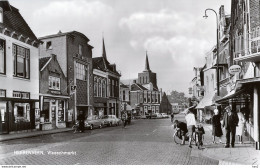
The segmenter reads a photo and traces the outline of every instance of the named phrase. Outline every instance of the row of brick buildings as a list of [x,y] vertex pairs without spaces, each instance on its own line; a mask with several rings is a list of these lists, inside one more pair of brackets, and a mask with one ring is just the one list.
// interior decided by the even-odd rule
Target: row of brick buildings
[[[90,40],[82,33],[76,31],[64,32],[59,31],[59,33],[37,38],[21,15],[18,9],[10,5],[8,1],[0,1],[0,109],[1,113],[0,118],[0,134],[38,129],[46,130],[60,128],[71,127],[77,118],[79,111],[83,111],[85,116],[94,115],[102,116],[103,115],[113,114],[120,118],[120,112],[123,110],[136,110],[137,108],[133,106],[129,107],[131,101],[127,102],[123,100],[129,92],[125,91],[123,86],[121,87],[122,99],[120,99],[120,79],[121,75],[118,71],[115,64],[111,64],[108,60],[106,52],[104,38],[103,45],[102,56],[93,58],[92,51],[93,47],[89,43]],[[147,88],[143,88],[143,97],[145,105],[139,108],[145,112],[150,109],[157,113],[161,100],[161,92],[159,93],[156,82],[156,74],[151,72],[149,68],[148,57],[147,60],[148,68],[139,76],[143,78],[142,84],[147,84]],[[137,91],[139,91],[131,89],[131,93]],[[128,108],[121,108],[121,104]],[[153,102],[153,106],[148,105]],[[131,97],[134,99],[134,93]],[[135,87],[133,86],[127,88]]]
[[[197,116],[199,120],[208,120],[211,118],[213,109],[217,106],[221,111],[223,116],[223,108],[226,106],[231,106],[233,111],[240,111],[245,114],[247,132],[255,141],[259,146],[260,136],[259,102],[260,98],[259,96],[260,68],[259,64],[260,60],[260,0],[231,0],[231,15],[225,15],[224,6],[220,7],[218,16],[219,46],[214,46],[206,55],[205,65],[201,67],[194,67],[195,76],[191,83],[190,93],[193,95],[193,100],[194,104],[197,104]],[[217,84],[219,81],[219,94],[217,94],[218,85]],[[219,50],[219,57],[217,57],[217,47]],[[217,80],[217,70],[218,69],[219,77]]]

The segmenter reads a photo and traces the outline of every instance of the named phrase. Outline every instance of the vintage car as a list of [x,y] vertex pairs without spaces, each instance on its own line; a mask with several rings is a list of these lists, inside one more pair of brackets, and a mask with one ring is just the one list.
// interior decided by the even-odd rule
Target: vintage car
[[104,120],[104,125],[110,126],[114,126],[112,125],[118,126],[120,123],[120,119],[115,116],[117,115],[106,115],[102,117],[103,122]]
[[85,127],[91,129],[93,129],[95,127],[102,128],[104,125],[104,120],[100,118],[96,115],[90,115],[92,116],[88,116],[88,117],[85,121]]
[[164,118],[169,118],[169,116],[165,113],[161,113],[163,119]]

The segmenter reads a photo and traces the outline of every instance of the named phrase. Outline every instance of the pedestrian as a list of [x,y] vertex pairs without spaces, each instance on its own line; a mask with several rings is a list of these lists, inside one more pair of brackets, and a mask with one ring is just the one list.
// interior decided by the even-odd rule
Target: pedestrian
[[202,124],[201,123],[199,124],[198,125],[196,129],[195,128],[198,140],[198,144],[197,144],[199,149],[201,147],[203,146],[203,136],[205,133],[205,131]]
[[212,132],[213,140],[213,144],[217,142],[215,142],[215,137],[218,137],[219,139],[219,143],[222,143],[222,140],[221,139],[223,134],[220,121],[220,117],[218,109],[215,109],[214,112],[214,114],[212,118]]
[[124,129],[126,126],[128,117],[126,112],[125,110],[122,114],[121,119],[123,123]]
[[171,121],[173,124],[174,117],[174,113],[172,111],[171,116]]
[[231,146],[234,147],[235,141],[236,127],[238,124],[238,117],[237,112],[236,114],[234,110],[232,110],[228,105],[225,109],[226,111],[223,118],[223,127],[225,128],[226,132],[226,145],[223,147],[228,148],[230,147],[230,134],[231,136]]
[[245,118],[242,112],[241,111],[245,110],[243,109],[242,109],[237,113],[238,117],[238,126],[236,128],[236,135],[238,135],[240,145],[241,144],[243,143],[243,137],[242,139],[244,129],[245,119]]
[[80,132],[84,132],[84,122],[85,118],[83,114],[83,111],[80,111],[78,116],[77,119],[79,122],[79,128]]
[[186,116],[185,117],[187,125],[188,132],[189,138],[189,147],[192,148],[191,143],[193,136],[194,131],[195,133],[195,126],[196,124],[195,115],[189,110]]

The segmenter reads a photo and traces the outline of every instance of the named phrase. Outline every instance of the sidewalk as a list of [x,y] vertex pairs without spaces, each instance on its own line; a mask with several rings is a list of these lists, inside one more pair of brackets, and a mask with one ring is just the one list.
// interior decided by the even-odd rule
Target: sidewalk
[[[255,143],[251,141],[251,143],[248,139],[248,137],[243,137],[244,139],[244,144],[238,144],[237,142],[235,143],[235,147],[233,148],[224,148],[225,142],[225,136],[222,137],[222,144],[219,143],[215,144],[212,143],[212,126],[208,124],[204,124],[205,133],[204,140],[204,145],[205,149],[201,151],[201,155],[217,160],[219,160],[219,164],[222,165],[260,165],[260,150],[255,150]],[[216,138],[216,142],[218,142],[218,138]],[[238,138],[236,136],[236,141],[237,141]]]
[[0,135],[0,142],[12,140],[17,139],[33,137],[38,136],[49,134],[54,134],[64,132],[72,131],[72,128],[63,128],[59,129],[50,130],[40,131],[36,131],[20,133],[8,134],[6,134]]

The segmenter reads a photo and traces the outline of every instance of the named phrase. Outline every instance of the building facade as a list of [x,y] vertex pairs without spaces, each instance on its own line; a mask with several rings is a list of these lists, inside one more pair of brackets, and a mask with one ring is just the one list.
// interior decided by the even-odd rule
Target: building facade
[[35,117],[39,112],[39,76],[38,72],[39,62],[38,57],[39,53],[38,48],[40,42],[20,14],[18,9],[10,5],[8,1],[1,1],[0,4],[0,72],[0,109],[1,113],[0,122],[0,134],[23,131],[26,130],[31,130],[35,129]]
[[56,34],[46,36],[39,39],[43,41],[43,43],[40,47],[40,57],[46,57],[52,54],[55,54],[62,70],[64,74],[67,79],[67,88],[70,95],[70,99],[68,101],[68,122],[74,122],[77,118],[79,111],[83,111],[85,116],[93,114],[93,81],[92,58],[92,51],[93,47],[88,44],[89,40],[85,35],[79,32],[74,31],[64,33],[60,32]]
[[117,72],[116,65],[114,64],[110,64],[107,58],[104,40],[103,38],[102,56],[93,58],[93,63],[94,85],[94,106],[95,114],[100,116],[103,115],[115,115],[119,118],[121,116],[120,111],[120,106],[119,87],[121,74]]
[[121,107],[121,111],[132,111],[132,109],[130,105],[130,89],[129,85],[126,85],[120,82],[120,97]]
[[162,90],[159,90],[157,84],[156,73],[153,73],[150,68],[149,63],[148,56],[146,52],[145,68],[143,72],[142,73],[138,73],[138,79],[133,81],[133,84],[131,85],[130,98],[130,105],[132,109],[136,111],[137,115],[141,115],[159,113],[168,113],[168,110],[165,111],[165,109],[164,105],[168,106],[169,108],[169,103],[165,104],[164,102],[163,106],[161,103],[162,99]]
[[39,62],[39,66],[40,74],[39,72],[40,86],[40,111],[41,111],[40,115],[36,118],[39,122],[41,120],[39,127],[40,130],[47,130],[59,128],[65,128],[68,120],[68,101],[70,98],[67,87],[67,80],[60,66],[56,55],[52,54],[50,57],[46,57],[40,58]]

